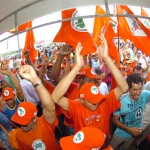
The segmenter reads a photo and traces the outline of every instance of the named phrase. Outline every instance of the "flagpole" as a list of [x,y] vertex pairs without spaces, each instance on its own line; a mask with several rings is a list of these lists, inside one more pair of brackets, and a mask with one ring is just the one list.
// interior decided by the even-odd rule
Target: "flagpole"
[[15,12],[15,26],[17,33],[16,31],[17,41],[18,47],[19,59],[21,56],[21,54],[20,51],[21,53],[20,49],[20,45],[18,32],[17,23],[17,14]]
[[27,32],[27,31],[39,28],[45,26],[58,23],[63,22],[74,20],[77,20],[81,18],[85,19],[88,18],[92,18],[107,17],[126,17],[141,18],[150,19],[150,17],[148,16],[135,15],[127,14],[96,14],[94,15],[89,15],[76,17],[63,19],[50,22],[46,23],[30,28],[27,29],[20,32],[16,32],[16,34],[12,35],[1,40],[0,41],[1,42],[7,40],[9,38],[16,36],[18,33],[18,35],[22,33]]

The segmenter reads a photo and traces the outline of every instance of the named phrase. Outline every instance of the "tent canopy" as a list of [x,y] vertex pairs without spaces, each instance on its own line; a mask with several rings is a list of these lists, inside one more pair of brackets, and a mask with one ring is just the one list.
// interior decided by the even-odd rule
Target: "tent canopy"
[[62,10],[77,7],[87,6],[98,5],[109,5],[116,4],[120,5],[120,4],[124,5],[146,7],[146,8],[150,8],[150,2],[147,0],[143,0],[139,1],[135,0],[68,0],[70,1],[66,0],[0,0],[0,34],[1,34],[13,28],[17,27],[17,26],[26,22],[42,16],[56,12]]

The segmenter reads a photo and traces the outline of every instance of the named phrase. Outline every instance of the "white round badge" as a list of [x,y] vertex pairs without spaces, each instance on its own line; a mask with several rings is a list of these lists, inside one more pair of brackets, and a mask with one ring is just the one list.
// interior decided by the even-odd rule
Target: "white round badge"
[[95,70],[93,69],[91,69],[91,73],[94,75],[96,75]]
[[96,95],[97,93],[98,95],[99,91],[97,87],[96,86],[92,86],[91,89],[92,94]]
[[26,112],[24,108],[23,107],[19,107],[17,111],[18,115],[21,117],[25,116]]
[[81,131],[77,132],[74,136],[73,141],[75,143],[81,143],[84,139],[84,133]]
[[4,96],[8,96],[9,95],[9,91],[7,90],[4,91]]

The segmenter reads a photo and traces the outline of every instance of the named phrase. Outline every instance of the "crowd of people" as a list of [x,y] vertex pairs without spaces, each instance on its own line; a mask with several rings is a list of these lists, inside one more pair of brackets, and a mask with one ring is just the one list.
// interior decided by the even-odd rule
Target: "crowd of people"
[[[119,48],[120,60],[120,64],[117,64],[109,55],[107,40],[102,36],[100,36],[101,46],[97,46],[97,52],[84,56],[81,55],[82,49],[82,43],[78,43],[75,51],[70,45],[64,44],[52,51],[48,58],[42,50],[33,63],[30,58],[30,51],[26,50],[24,59],[8,60],[1,61],[0,73],[0,149],[9,150],[17,149],[24,150],[35,150],[39,149],[46,150],[67,150],[71,149],[76,150],[126,150],[139,149],[148,150],[150,143],[149,139],[150,127],[150,104],[149,100],[150,96],[150,87],[149,58],[134,46],[129,41]],[[9,139],[9,135],[1,128],[4,127],[8,132],[15,130],[16,147],[13,147]]]

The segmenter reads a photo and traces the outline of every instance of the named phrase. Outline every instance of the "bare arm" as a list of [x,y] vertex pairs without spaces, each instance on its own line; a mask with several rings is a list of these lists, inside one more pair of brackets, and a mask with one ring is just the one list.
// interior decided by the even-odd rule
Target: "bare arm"
[[62,108],[67,111],[68,111],[68,99],[64,97],[64,95],[68,89],[70,85],[74,79],[77,74],[83,66],[84,64],[84,60],[82,55],[80,55],[81,53],[82,48],[81,43],[78,43],[77,47],[76,48],[76,60],[75,65],[71,71],[63,78],[62,79],[55,88],[52,94],[52,97],[55,103],[57,104]]
[[113,116],[113,121],[117,126],[118,127],[124,130],[129,133],[133,136],[137,136],[141,134],[141,129],[135,127],[133,128],[129,127],[125,125],[121,122],[119,120],[120,116],[116,115]]
[[16,90],[17,97],[22,101],[24,101],[24,95],[23,90],[18,79],[17,79],[10,69],[6,64],[5,62],[2,62],[0,69],[0,72],[8,76],[10,79],[13,85]]
[[98,50],[101,51],[101,55],[103,59],[107,66],[111,71],[117,84],[117,86],[114,90],[115,94],[117,99],[119,99],[123,93],[127,91],[128,87],[127,83],[122,74],[120,71],[113,62],[108,53],[108,47],[106,39],[104,37],[100,37],[102,43],[102,47],[104,48],[99,47]]
[[65,56],[70,54],[72,50],[72,48],[68,45],[64,45],[60,48],[59,52],[56,62],[55,62],[53,67],[52,70],[52,77],[53,79],[57,84],[60,80],[60,76],[61,64]]
[[[36,87],[35,88],[40,98],[41,102],[44,107],[43,112],[43,114],[46,120],[51,124],[53,124],[54,123],[56,118],[55,105],[52,99],[50,94],[43,84],[42,83],[40,84]],[[40,78],[37,75],[33,67],[29,65],[25,65],[20,68],[19,73],[22,77],[28,80],[34,85],[39,82],[40,82]]]

